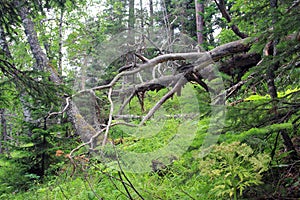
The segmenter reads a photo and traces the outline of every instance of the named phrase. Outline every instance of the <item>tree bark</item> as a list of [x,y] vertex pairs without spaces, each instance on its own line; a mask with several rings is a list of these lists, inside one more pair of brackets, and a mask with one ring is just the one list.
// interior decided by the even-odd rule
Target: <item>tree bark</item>
[[154,15],[153,4],[153,0],[149,0],[149,4],[150,14],[150,26],[153,27],[153,19]]
[[143,32],[144,29],[144,19],[143,4],[143,0],[140,0],[140,17],[141,23],[140,21],[141,24],[141,28]]
[[135,20],[134,4],[135,3],[134,0],[129,0],[129,14],[128,23],[128,27],[129,29],[133,29],[134,28]]
[[203,44],[204,40],[204,33],[203,35],[204,27],[204,5],[202,1],[203,0],[195,0],[195,4],[196,18],[196,23],[197,39],[198,45],[199,45]]
[[61,76],[62,74],[62,60],[63,54],[62,54],[63,38],[63,34],[62,36],[63,28],[63,21],[64,11],[64,7],[62,7],[60,11],[59,26],[59,50],[58,65],[57,70],[59,75]]
[[[1,124],[2,132],[1,130],[2,135],[0,143],[0,154],[4,153],[5,150],[7,154],[9,154],[9,150],[7,144],[7,126],[5,114],[5,109],[3,108],[0,109],[1,120]],[[3,144],[2,142],[3,140]]]
[[49,71],[50,73],[50,78],[53,82],[58,83],[61,81],[56,70],[55,69],[50,63],[46,55],[42,49],[39,43],[38,39],[37,34],[34,28],[35,26],[32,20],[30,19],[29,14],[29,10],[27,6],[23,1],[16,1],[18,0],[14,1],[15,6],[19,8],[18,13],[22,20],[22,23],[24,27],[26,36],[31,49],[33,55],[36,61],[36,69],[39,71]]
[[[28,42],[31,48],[32,53],[37,63],[37,70],[42,71],[50,71],[50,80],[55,83],[61,84],[62,82],[57,72],[53,67],[54,66],[49,65],[49,61],[46,55],[43,51],[39,43],[38,39],[37,34],[34,28],[34,24],[30,18],[28,14],[29,14],[28,10],[29,10],[26,6],[19,1],[15,1],[15,5],[18,6],[22,5],[22,8],[19,9],[19,15],[21,16],[26,36],[27,36]],[[80,136],[83,141],[86,142],[92,137],[92,135],[96,134],[96,130],[87,123],[81,115],[76,105],[71,102],[69,108],[67,111],[68,116],[75,130],[76,134]]]
[[[278,96],[277,94],[277,90],[274,79],[275,79],[275,72],[279,67],[280,62],[275,62],[270,65],[267,70],[267,79],[268,91],[270,96],[273,101],[273,111],[276,118],[278,118],[277,105],[277,100]],[[290,158],[293,160],[298,160],[299,156],[298,158],[297,152],[287,131],[283,129],[280,133],[283,140],[283,142],[288,152],[290,152]],[[277,55],[277,49],[276,45],[278,44],[278,39],[276,38],[272,41],[271,41],[269,50],[268,54],[273,56],[273,60]],[[277,8],[278,4],[277,0],[270,0],[270,6],[272,10],[272,12],[275,12],[276,7]],[[277,20],[274,16],[272,23],[275,24]]]
[[[22,107],[23,112],[24,120],[26,123],[30,123],[32,121],[31,112],[27,105],[27,103],[24,97],[25,97],[25,93],[23,89],[17,86],[18,91],[19,89],[20,95],[20,100]],[[10,51],[6,40],[4,31],[1,25],[0,28],[0,43],[1,49],[5,52],[5,56],[9,59],[12,59],[12,56]],[[30,137],[32,134],[31,130],[28,131],[28,136]],[[17,74],[17,72],[12,73],[15,74],[12,76],[16,76]]]
[[[276,88],[274,78],[275,80],[275,72],[278,67],[279,63],[277,62],[272,64],[268,67],[267,74],[267,82],[269,93],[272,99],[276,99],[277,97],[277,90]],[[278,42],[276,38],[275,40],[270,43],[270,47],[269,49],[273,50],[268,52],[268,54],[274,57],[276,57],[277,52],[276,47],[276,46]],[[270,0],[270,6],[272,10],[273,13],[274,11],[277,7],[277,0]],[[274,24],[276,23],[276,19],[274,18],[272,21],[273,25]]]
[[[218,0],[220,1],[215,0],[215,2],[222,15],[226,20],[229,24],[232,21],[230,16],[228,12],[227,13],[226,5],[224,0]],[[248,37],[248,35],[240,31],[238,27],[234,24],[230,26],[234,33],[238,36],[243,39],[244,38]]]

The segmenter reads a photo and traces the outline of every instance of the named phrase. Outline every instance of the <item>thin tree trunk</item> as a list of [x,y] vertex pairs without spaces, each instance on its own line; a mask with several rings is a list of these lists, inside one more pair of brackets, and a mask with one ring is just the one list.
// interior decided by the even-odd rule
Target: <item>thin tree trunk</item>
[[62,73],[62,59],[63,55],[62,53],[63,37],[62,33],[63,29],[63,20],[64,12],[64,8],[62,7],[60,12],[59,27],[59,50],[58,65],[58,73],[61,77]]
[[[4,150],[3,149],[3,141],[4,143],[3,133],[0,138],[0,154],[3,154]],[[4,109],[1,108],[0,111],[1,123],[2,128],[3,126],[2,122],[2,118],[4,111]]]
[[129,29],[133,29],[134,27],[135,21],[134,6],[134,0],[129,0],[129,14],[128,27]]
[[140,12],[141,26],[142,32],[144,29],[144,19],[143,4],[143,0],[140,0]]
[[154,15],[153,4],[153,0],[149,0],[150,15],[150,26],[153,27],[153,19]]
[[[9,152],[7,144],[7,126],[5,114],[5,110],[6,109],[2,108],[0,110],[1,119],[1,123],[2,131],[1,130],[2,135],[0,143],[0,152],[1,154],[4,153],[5,150],[8,155],[9,155]],[[2,143],[3,140],[4,146]]]
[[195,0],[195,4],[196,18],[196,25],[197,35],[197,39],[198,45],[199,45],[203,44],[204,40],[204,36],[203,31],[204,33],[204,16],[203,18],[204,12],[204,5],[202,1],[203,0]]
[[[273,63],[268,67],[267,72],[267,78],[268,92],[271,97],[273,101],[275,114],[277,113],[276,109],[277,109],[276,101],[277,97],[277,91],[274,79],[275,79],[275,71],[278,67],[279,63],[277,62],[275,63]],[[278,42],[276,38],[273,42],[272,40],[270,47],[268,48],[268,52],[269,51],[267,55],[269,55],[275,57],[277,53],[276,48]],[[272,12],[277,8],[277,0],[270,0],[270,6],[273,11]],[[273,17],[272,23],[274,24],[276,23],[276,19],[274,18]]]
[[[275,72],[278,68],[279,66],[279,62],[276,62],[271,64],[267,70],[267,79],[268,91],[272,99],[273,103],[273,111],[276,116],[278,115],[277,112],[277,100],[278,96],[277,94],[277,90],[274,79],[275,79]],[[288,152],[290,152],[290,158],[293,160],[297,160],[298,158],[297,152],[295,148],[287,131],[286,130],[282,130],[281,132],[280,130],[281,137],[282,135],[283,142]],[[272,49],[273,50],[269,52],[273,57],[274,59],[277,55],[277,50],[276,46],[278,43],[278,39],[275,38],[271,45],[270,49]],[[271,12],[274,12],[278,5],[278,4],[277,0],[270,0],[270,6],[273,11]],[[272,23],[275,24],[277,20],[274,16]]]
[[[26,123],[32,123],[32,116],[31,111],[28,106],[28,102],[26,100],[26,94],[25,92],[21,90],[20,93],[20,100],[22,107],[23,112],[24,120]],[[28,134],[29,137],[33,136],[32,135],[32,131],[29,129],[27,134]]]
[[85,54],[84,53],[84,58],[83,65],[81,69],[81,83],[80,88],[81,90],[85,90],[86,80],[87,76],[86,78],[87,63],[88,56]]
[[[32,119],[31,116],[31,111],[28,109],[26,100],[25,99],[25,94],[21,87],[16,86],[18,87],[17,88],[20,92],[20,100],[22,107],[23,112],[24,120],[26,123],[30,123]],[[12,59],[12,56],[8,46],[8,44],[6,40],[4,31],[2,26],[0,26],[0,43],[1,49],[5,52],[5,56],[9,59]],[[32,134],[31,130],[28,131],[28,136],[30,137]]]

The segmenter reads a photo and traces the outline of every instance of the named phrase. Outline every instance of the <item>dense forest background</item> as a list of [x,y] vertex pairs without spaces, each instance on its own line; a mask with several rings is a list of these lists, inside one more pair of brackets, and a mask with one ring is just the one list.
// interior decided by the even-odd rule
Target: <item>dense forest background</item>
[[300,94],[299,78],[300,72],[300,0],[176,0],[102,0],[1,0],[0,9],[0,132],[0,199],[179,199],[300,199],[300,194]]

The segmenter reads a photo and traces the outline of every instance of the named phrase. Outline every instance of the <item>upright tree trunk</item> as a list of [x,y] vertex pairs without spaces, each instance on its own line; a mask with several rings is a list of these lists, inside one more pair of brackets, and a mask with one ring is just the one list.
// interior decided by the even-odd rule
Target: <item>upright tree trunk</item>
[[[275,71],[278,67],[279,63],[277,62],[270,65],[267,71],[267,82],[269,93],[272,99],[275,100],[277,97],[277,91],[274,80],[275,78]],[[271,44],[271,46],[273,47],[269,48],[273,50],[268,54],[271,54],[271,56],[275,57],[277,53],[276,46],[278,42],[276,38]],[[277,8],[277,0],[270,0],[270,6],[272,10],[273,13],[276,8]],[[272,23],[274,24],[276,23],[276,19],[274,18],[273,17]]]
[[22,20],[22,23],[24,27],[26,36],[29,44],[37,65],[36,69],[40,71],[49,71],[50,73],[50,78],[53,82],[58,83],[60,83],[60,79],[57,72],[53,66],[50,63],[46,55],[39,44],[37,34],[34,28],[35,26],[32,20],[30,19],[29,14],[29,10],[22,0],[21,1],[16,0],[14,3],[16,7],[21,7],[18,9],[18,13]]
[[[30,123],[32,119],[31,117],[31,113],[30,109],[28,109],[27,103],[25,99],[25,94],[22,88],[21,88],[17,86],[17,88],[20,92],[20,100],[22,107],[23,112],[24,120],[26,123]],[[6,40],[4,31],[2,25],[0,27],[0,45],[1,49],[5,52],[5,56],[9,59],[12,59],[12,56],[9,49],[8,44]],[[32,134],[31,130],[28,131],[28,136],[31,136]]]
[[198,45],[199,45],[203,44],[204,40],[204,33],[203,35],[204,29],[204,16],[203,18],[204,12],[204,5],[202,1],[203,0],[195,0],[195,4],[196,18],[196,23],[197,37],[197,41]]
[[[278,68],[280,63],[276,62],[271,64],[267,70],[267,82],[269,95],[271,96],[273,104],[273,111],[276,117],[278,117],[277,110],[277,100],[278,96],[277,94],[277,90],[274,79],[275,79],[275,72]],[[289,132],[285,130],[281,130],[280,133],[282,137],[283,141],[284,144],[288,152],[290,152],[290,158],[297,161],[298,157],[297,152],[294,146],[288,133]],[[275,58],[277,55],[277,49],[276,45],[278,44],[278,40],[276,37],[271,43],[270,49],[273,50],[268,53]],[[277,8],[278,4],[277,0],[270,0],[270,6],[274,14],[273,16],[276,16],[277,13],[274,13],[276,8]],[[274,17],[272,21],[273,25],[278,20]]]
[[140,0],[140,14],[141,26],[142,32],[144,29],[144,19],[143,4],[143,0]]
[[87,66],[88,58],[87,54],[84,54],[84,58],[82,59],[84,59],[83,64],[80,71],[81,71],[81,81],[80,90],[85,90],[86,88],[86,82],[87,74],[86,76]]
[[[16,6],[22,5],[22,7],[19,11],[19,15],[20,15],[29,44],[33,55],[38,65],[37,70],[42,71],[46,71],[50,72],[50,80],[55,83],[61,84],[62,82],[56,70],[49,63],[49,61],[46,55],[43,51],[39,43],[36,31],[35,31],[33,22],[30,18],[28,14],[28,8],[19,1],[15,1]],[[75,104],[70,100],[69,105],[67,112],[69,119],[73,125],[75,131],[81,138],[83,142],[88,142],[92,136],[96,134],[96,130],[86,122],[84,118],[83,118]]]
[[128,25],[129,29],[133,29],[134,28],[135,20],[134,4],[135,3],[134,0],[129,0],[129,14]]
[[63,55],[62,53],[63,37],[62,33],[63,29],[63,19],[64,11],[64,7],[62,7],[60,12],[59,27],[59,50],[58,65],[57,70],[59,75],[61,76],[62,74],[62,59]]
[[[23,112],[24,120],[26,123],[32,123],[32,114],[27,101],[26,100],[26,92],[24,92],[21,88],[17,88],[20,90],[20,100],[22,107]],[[27,134],[28,134],[29,137],[33,136],[32,135],[32,130],[29,129]]]
[[9,153],[9,152],[7,144],[7,126],[5,114],[5,109],[3,108],[0,109],[1,122],[1,126],[2,130],[1,131],[2,135],[0,143],[0,154],[4,153],[5,150],[8,155]]
[[150,26],[153,27],[153,19],[154,15],[153,4],[153,0],[149,0],[150,15]]

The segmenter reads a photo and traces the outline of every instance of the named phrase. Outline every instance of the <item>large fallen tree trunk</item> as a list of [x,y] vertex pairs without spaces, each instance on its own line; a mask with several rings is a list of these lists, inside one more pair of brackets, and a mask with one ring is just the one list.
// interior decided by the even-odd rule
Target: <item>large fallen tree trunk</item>
[[[142,122],[144,122],[151,117],[156,110],[168,99],[174,95],[186,82],[191,81],[199,84],[207,90],[207,91],[211,89],[206,83],[202,81],[203,78],[210,79],[206,75],[210,73],[209,69],[207,69],[207,66],[228,56],[246,52],[249,50],[251,45],[255,40],[251,38],[246,38],[223,45],[207,52],[175,53],[160,55],[154,58],[142,60],[142,63],[136,63],[132,65],[128,65],[121,68],[120,73],[116,75],[114,79],[109,84],[98,86],[88,90],[80,91],[79,94],[89,92],[93,95],[95,90],[112,89],[119,79],[124,76],[137,73],[145,69],[156,66],[161,63],[165,63],[171,61],[184,61],[189,64],[177,68],[177,73],[173,75],[160,77],[137,85],[133,88],[128,88],[125,90],[111,90],[115,93],[132,94],[137,94],[142,92],[146,92],[150,90],[159,90],[165,87],[170,87],[172,88],[149,112],[143,119]],[[34,29],[34,24],[28,14],[28,8],[24,5],[19,11],[19,15],[21,16],[26,35],[34,57],[38,66],[38,70],[44,70],[50,72],[50,79],[57,84],[62,84],[62,81],[58,74],[51,65],[47,57],[40,46],[37,35]],[[98,129],[90,124],[82,115],[74,102],[70,99],[68,99],[68,107],[66,110],[70,120],[72,123],[76,133],[81,136],[83,142],[91,144],[93,143],[93,137],[98,134],[104,129]],[[229,70],[232,66],[229,61],[219,69],[225,72]],[[241,60],[250,58],[245,55],[236,58]],[[254,65],[258,61],[259,57],[255,57],[251,63]],[[22,1],[14,1],[17,6],[22,5]],[[104,127],[108,130],[108,126],[103,125],[102,128]]]

